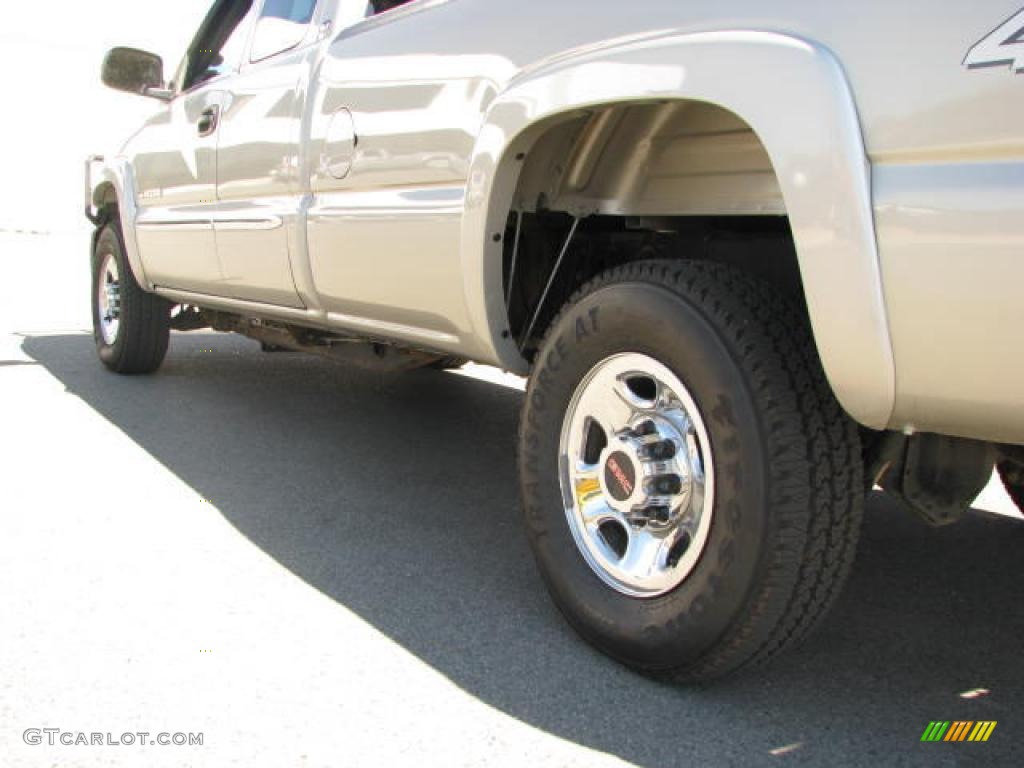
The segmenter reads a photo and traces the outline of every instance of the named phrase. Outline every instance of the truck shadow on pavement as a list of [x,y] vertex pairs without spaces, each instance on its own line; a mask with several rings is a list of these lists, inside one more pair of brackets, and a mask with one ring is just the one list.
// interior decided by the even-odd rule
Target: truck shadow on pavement
[[[861,547],[846,593],[812,640],[762,671],[748,672],[701,691],[659,684],[630,673],[578,640],[548,601],[520,527],[513,452],[521,393],[434,370],[383,378],[295,354],[262,354],[252,342],[224,336],[177,334],[164,368],[154,377],[116,377],[98,366],[90,336],[27,337],[23,351],[221,511],[240,532],[306,582],[345,606],[480,700],[548,733],[644,766],[785,763],[829,764],[896,763],[961,764],[974,757],[986,765],[1011,764],[1024,728],[1024,621],[1019,588],[1024,557],[1024,523],[977,512],[950,529],[930,529],[881,496],[871,497]],[[988,744],[924,745],[918,741],[927,723],[936,719],[998,720],[999,726]],[[970,701],[958,695],[976,687],[992,693]]]

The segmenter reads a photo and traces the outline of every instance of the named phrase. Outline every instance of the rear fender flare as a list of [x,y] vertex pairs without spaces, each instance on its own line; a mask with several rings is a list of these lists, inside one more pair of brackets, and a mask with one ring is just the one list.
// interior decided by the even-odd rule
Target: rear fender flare
[[502,245],[494,235],[504,232],[523,159],[539,136],[559,119],[568,119],[594,107],[618,103],[681,99],[707,102],[731,111],[750,124],[771,157],[789,216],[816,343],[830,384],[841,404],[859,423],[883,429],[892,413],[895,395],[895,372],[872,214],[870,170],[853,96],[840,65],[828,50],[812,42],[776,33],[756,31],[723,31],[681,35],[669,34],[613,42],[572,52],[520,73],[488,107],[470,165],[462,237],[464,289],[476,335],[492,359],[507,369],[525,372],[528,367],[508,333],[502,282]]

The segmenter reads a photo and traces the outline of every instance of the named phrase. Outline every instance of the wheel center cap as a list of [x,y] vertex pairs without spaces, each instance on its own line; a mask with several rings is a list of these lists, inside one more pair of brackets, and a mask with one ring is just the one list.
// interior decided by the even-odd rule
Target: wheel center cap
[[605,486],[614,499],[621,502],[625,501],[633,495],[636,485],[636,470],[633,462],[627,454],[621,451],[617,451],[609,455],[605,463],[604,472]]

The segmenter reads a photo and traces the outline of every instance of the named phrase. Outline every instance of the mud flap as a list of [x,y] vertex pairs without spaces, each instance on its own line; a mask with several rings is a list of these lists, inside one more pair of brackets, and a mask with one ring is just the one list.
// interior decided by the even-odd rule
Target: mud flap
[[899,498],[932,525],[945,525],[958,521],[990,480],[998,455],[996,448],[991,443],[933,434],[919,434],[909,437],[893,435],[900,443],[890,443],[888,454],[890,458],[878,481],[881,487]]

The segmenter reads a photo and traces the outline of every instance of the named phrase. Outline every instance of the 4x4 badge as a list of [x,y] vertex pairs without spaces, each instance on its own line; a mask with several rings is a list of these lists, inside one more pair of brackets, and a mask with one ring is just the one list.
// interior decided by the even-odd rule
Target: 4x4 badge
[[1008,67],[1016,73],[1024,72],[1024,8],[1004,22],[969,49],[962,63],[969,69],[989,67]]

